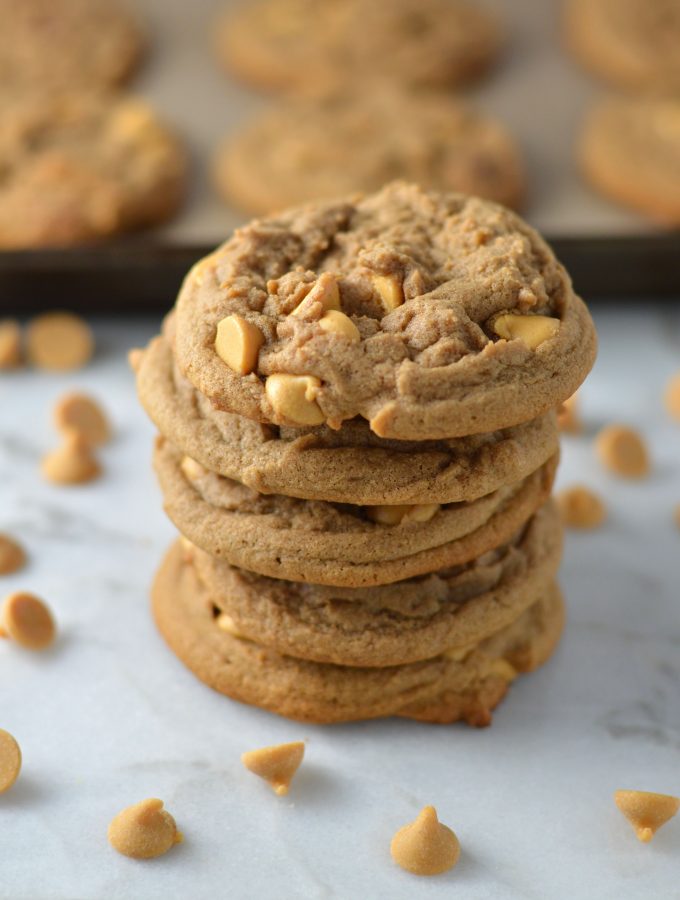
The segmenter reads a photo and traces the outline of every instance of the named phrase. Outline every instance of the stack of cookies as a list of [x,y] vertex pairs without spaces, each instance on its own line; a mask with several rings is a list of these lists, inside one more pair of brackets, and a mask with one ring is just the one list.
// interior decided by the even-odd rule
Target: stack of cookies
[[140,400],[160,431],[154,458],[168,514],[183,535],[164,559],[153,586],[153,610],[159,629],[174,652],[205,682],[229,696],[299,720],[328,722],[397,715],[429,721],[486,724],[515,676],[545,662],[556,646],[563,624],[563,602],[555,580],[561,552],[561,526],[550,496],[558,455],[556,408],[581,384],[595,357],[596,339],[590,316],[547,244],[515,214],[487,201],[395,183],[365,198],[313,204],[250,223],[190,271],[161,335],[134,359]]

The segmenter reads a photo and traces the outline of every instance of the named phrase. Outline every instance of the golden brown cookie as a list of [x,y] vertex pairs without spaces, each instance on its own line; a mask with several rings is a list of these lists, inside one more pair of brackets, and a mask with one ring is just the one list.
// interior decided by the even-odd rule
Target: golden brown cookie
[[168,219],[178,208],[185,192],[186,156],[177,138],[158,120],[152,110],[139,100],[82,91],[57,92],[36,90],[11,92],[0,88],[0,167],[4,173],[0,189],[0,248],[20,248],[69,245],[92,241]]
[[228,69],[256,86],[285,91],[307,90],[309,84],[343,84],[355,78],[368,82],[377,76],[410,84],[450,85],[466,82],[484,72],[497,57],[500,45],[500,34],[495,22],[479,5],[468,0],[391,0],[387,3],[370,0],[335,0],[331,3],[320,3],[313,0],[251,0],[226,13],[217,28],[217,51]]
[[568,0],[566,7],[566,32],[570,48],[582,64],[591,71],[620,87],[650,89],[656,91],[677,92],[680,87],[680,3],[676,0]]
[[595,188],[613,200],[635,209],[660,223],[672,226],[680,225],[680,105],[680,99],[674,98],[621,97],[603,101],[592,110],[586,121],[580,142],[579,157],[584,174]]
[[[592,365],[596,350],[595,330],[585,305],[574,294],[568,276],[540,236],[513,213],[486,201],[454,194],[440,194],[397,182],[362,200],[308,205],[247,226],[190,272],[177,299],[174,348],[180,370],[215,406],[263,422],[292,426],[328,424],[333,428],[361,414],[380,437],[425,440],[495,431],[552,411],[576,390]],[[262,338],[253,368],[233,368],[218,338],[225,325],[235,353],[248,351],[252,360],[253,328]],[[339,312],[359,336],[350,336],[337,325]]]
[[141,56],[144,40],[138,21],[131,11],[131,4],[110,0],[0,0],[0,82],[4,86],[30,86],[38,89],[111,87],[126,80],[136,66]]
[[184,536],[207,552],[234,565],[265,575],[297,581],[356,587],[388,583],[468,561],[510,539],[549,496],[557,463],[557,456],[523,481],[468,503],[432,505],[421,515],[408,515],[393,524],[384,524],[367,508],[352,505],[300,500],[279,495],[261,495],[234,481],[212,474],[190,459],[182,456],[166,441],[158,439],[153,461],[163,491],[165,511]]
[[228,617],[217,624],[280,653],[319,662],[353,666],[392,666],[429,658],[447,650],[474,645],[514,621],[554,580],[561,555],[562,531],[556,509],[550,502],[507,544],[465,564],[394,584],[365,588],[336,588],[262,577],[213,558],[194,546],[191,558],[198,577],[216,608]]
[[559,441],[553,411],[537,419],[492,433],[437,441],[400,441],[377,438],[363,418],[346,421],[338,432],[323,426],[295,429],[264,424],[216,409],[174,367],[168,337],[154,338],[140,359],[136,371],[138,395],[145,410],[157,427],[178,449],[214,472],[239,481],[257,491],[311,499],[361,504],[444,503],[472,500],[528,476],[556,453]]
[[514,208],[521,205],[525,187],[524,169],[516,143],[502,126],[457,99],[442,94],[404,92],[384,87],[367,90],[329,93],[324,96],[299,99],[268,109],[229,137],[221,147],[215,159],[215,182],[227,201],[254,215],[268,214],[290,206],[362,192],[375,191],[394,178],[402,178],[427,188],[450,190],[483,197]]
[[202,588],[191,563],[184,563],[181,549],[175,544],[166,557],[156,577],[152,593],[153,612],[158,627],[167,643],[187,667],[209,686],[236,699],[300,721],[327,723],[397,715],[433,722],[447,723],[462,719],[473,725],[489,725],[493,708],[501,701],[514,677],[545,662],[553,652],[563,628],[564,612],[560,591],[555,585],[507,628],[463,654],[454,652],[404,666],[377,668],[346,667],[309,662],[278,654],[246,639],[238,638],[217,626],[211,598]]

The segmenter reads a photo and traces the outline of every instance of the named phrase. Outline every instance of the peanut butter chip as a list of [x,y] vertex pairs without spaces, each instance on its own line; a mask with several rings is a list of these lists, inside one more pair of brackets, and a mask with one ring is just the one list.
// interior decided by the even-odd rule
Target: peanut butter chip
[[22,547],[12,538],[8,535],[0,533],[0,575],[7,575],[19,570],[24,566],[26,560],[26,556]]
[[560,319],[541,315],[527,315],[512,313],[499,315],[493,322],[493,329],[500,337],[508,340],[519,339],[530,349],[535,349],[542,343],[555,335],[560,327]]
[[634,829],[639,840],[643,842],[649,842],[659,828],[676,815],[680,807],[680,798],[673,796],[649,792],[630,790],[617,790],[614,795],[616,805],[630,822]]
[[6,731],[0,728],[0,794],[10,789],[16,781],[20,773],[22,760],[20,747],[12,735]]
[[26,649],[35,650],[43,650],[52,644],[55,638],[56,631],[53,618],[47,606],[35,595],[25,592],[15,592],[6,597],[0,611],[0,636],[7,637]]
[[629,478],[642,478],[649,474],[650,464],[646,446],[640,434],[633,429],[620,425],[610,425],[601,430],[596,439],[596,450],[599,457],[604,466],[617,475]]
[[223,319],[218,323],[215,341],[215,350],[219,357],[234,371],[242,375],[247,375],[254,371],[257,365],[258,354],[265,337],[255,325],[239,315],[234,314]]
[[0,370],[7,369],[12,369],[18,367],[21,362],[21,330],[18,322],[10,319],[0,320]]
[[163,809],[163,802],[155,798],[150,798],[127,808],[120,812],[111,822],[108,829],[108,838],[111,845],[121,854],[137,859],[150,859],[164,854],[176,844],[182,842],[183,836],[177,829],[173,816]]
[[372,275],[372,281],[373,285],[380,298],[381,303],[386,314],[401,306],[405,299],[402,282],[393,275]]
[[58,402],[54,410],[54,419],[57,429],[62,432],[74,431],[82,435],[91,446],[99,446],[108,442],[111,437],[111,429],[106,415],[94,399],[82,393],[73,392],[63,396]]
[[298,425],[315,425],[322,424],[326,419],[315,399],[317,392],[321,385],[320,380],[314,376],[304,375],[275,374],[268,377],[265,386],[265,393],[274,411],[278,416]]
[[188,480],[193,483],[205,474],[206,470],[195,460],[191,457],[184,455],[180,463],[180,467],[183,473]]
[[140,348],[132,348],[128,353],[128,362],[132,371],[136,373],[139,369],[144,355],[144,350]]
[[234,637],[238,638],[242,638],[244,637],[239,631],[233,618],[222,611],[216,618],[216,623],[219,628]]
[[422,523],[430,520],[440,509],[440,504],[418,504],[414,505],[388,505],[368,506],[364,507],[367,516],[370,520],[379,524],[393,526],[410,522],[417,522]]
[[341,312],[341,307],[339,289],[336,277],[330,273],[323,273],[316,281],[299,305],[292,311],[291,315],[301,318],[319,319],[330,310]]
[[267,781],[278,796],[287,794],[292,780],[303,759],[305,746],[303,741],[289,743],[267,747],[243,753],[241,757],[241,761],[247,769]]
[[454,867],[458,861],[460,854],[460,845],[454,831],[439,822],[435,808],[431,806],[425,806],[415,821],[401,828],[393,837],[390,849],[393,860],[402,868],[417,875],[428,876],[444,873]]
[[101,469],[93,454],[90,444],[82,435],[74,431],[70,431],[66,435],[62,446],[43,457],[41,464],[41,471],[44,478],[56,484],[69,485],[86,483],[98,477],[101,473]]
[[580,485],[575,485],[559,492],[556,496],[557,503],[564,523],[571,528],[590,529],[595,528],[602,524],[606,517],[606,509],[601,499],[587,487]]
[[328,333],[341,335],[355,343],[360,341],[360,333],[358,329],[351,319],[343,313],[335,310],[329,310],[321,319],[319,323],[320,328]]
[[680,420],[680,373],[676,373],[669,381],[665,391],[664,400],[667,411],[674,419]]
[[583,430],[583,425],[579,415],[577,396],[573,395],[564,401],[561,407],[558,411],[558,426],[561,432],[572,434],[580,434]]
[[26,337],[28,360],[40,368],[56,371],[68,371],[82,367],[90,360],[94,349],[94,342],[91,330],[85,321],[79,317],[69,313],[49,313],[33,319],[28,325]]

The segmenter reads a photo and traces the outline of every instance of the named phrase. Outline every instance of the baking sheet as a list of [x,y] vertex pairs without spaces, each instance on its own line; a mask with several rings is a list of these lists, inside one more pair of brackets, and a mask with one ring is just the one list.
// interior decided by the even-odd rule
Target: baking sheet
[[[525,216],[550,237],[610,236],[652,233],[656,230],[643,218],[601,198],[582,181],[574,160],[573,146],[584,111],[604,89],[578,68],[565,51],[560,26],[561,1],[555,0],[483,0],[483,5],[496,13],[507,35],[507,46],[502,61],[487,78],[462,93],[480,108],[505,124],[517,138],[524,151],[529,177],[529,193]],[[228,209],[216,195],[209,178],[208,164],[221,139],[267,103],[278,99],[248,89],[220,69],[211,45],[211,25],[220,11],[240,0],[133,0],[147,23],[154,42],[148,63],[132,86],[151,100],[186,135],[195,160],[192,198],[184,214],[159,232],[171,242],[216,244],[244,219],[243,214]]]

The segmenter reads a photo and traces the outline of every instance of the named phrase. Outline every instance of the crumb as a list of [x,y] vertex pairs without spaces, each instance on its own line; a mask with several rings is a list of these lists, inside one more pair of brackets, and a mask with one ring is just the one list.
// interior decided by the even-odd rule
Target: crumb
[[21,363],[21,330],[18,322],[11,319],[0,320],[0,370],[5,370],[17,368]]
[[642,436],[635,430],[625,426],[615,424],[606,427],[601,430],[596,439],[596,451],[603,465],[615,474],[629,478],[642,478],[649,474],[650,466],[648,452]]
[[602,524],[606,517],[606,509],[600,497],[584,485],[574,485],[557,493],[555,498],[561,514],[563,522],[570,527],[582,529],[591,529],[596,528]]
[[86,322],[75,314],[63,313],[48,313],[37,317],[28,324],[26,336],[27,357],[30,362],[40,368],[55,371],[69,371],[83,367],[90,359],[94,350],[94,341],[92,333]]
[[580,434],[583,430],[583,425],[579,414],[577,394],[575,394],[565,400],[558,410],[558,427],[563,433]]
[[41,472],[45,479],[56,484],[67,485],[80,484],[95,480],[101,473],[101,467],[94,456],[89,442],[78,432],[69,431],[62,446],[44,456],[41,462]]
[[150,798],[122,810],[111,822],[108,829],[108,838],[110,843],[119,853],[135,859],[150,859],[164,854],[176,844],[183,842],[183,836],[177,829],[173,816],[163,808],[163,802],[155,798]]
[[303,760],[305,746],[303,741],[289,743],[266,747],[243,753],[241,759],[245,767],[250,771],[267,781],[278,795],[287,795],[292,779]]
[[439,822],[435,808],[431,806],[425,806],[416,819],[399,830],[393,837],[390,848],[393,860],[402,868],[417,875],[435,875],[448,871],[457,864],[460,854],[460,845],[454,831]]
[[100,406],[93,398],[78,392],[71,392],[61,397],[54,409],[54,418],[57,429],[61,432],[75,431],[82,435],[91,446],[99,446],[108,442],[111,437],[111,430],[108,419]]
[[0,729],[0,795],[8,790],[14,785],[20,773],[22,760],[21,751],[19,746],[14,737],[7,731]]
[[660,827],[677,814],[680,807],[680,798],[673,796],[649,792],[630,790],[617,790],[614,796],[616,805],[632,825],[639,840],[643,842],[649,842]]
[[6,575],[16,572],[24,566],[26,561],[26,554],[22,547],[10,536],[0,532],[0,575]]
[[44,602],[34,595],[26,592],[16,592],[8,595],[0,609],[0,636],[9,638],[24,648],[32,650],[44,650],[54,642],[56,631],[54,620],[50,611]]

